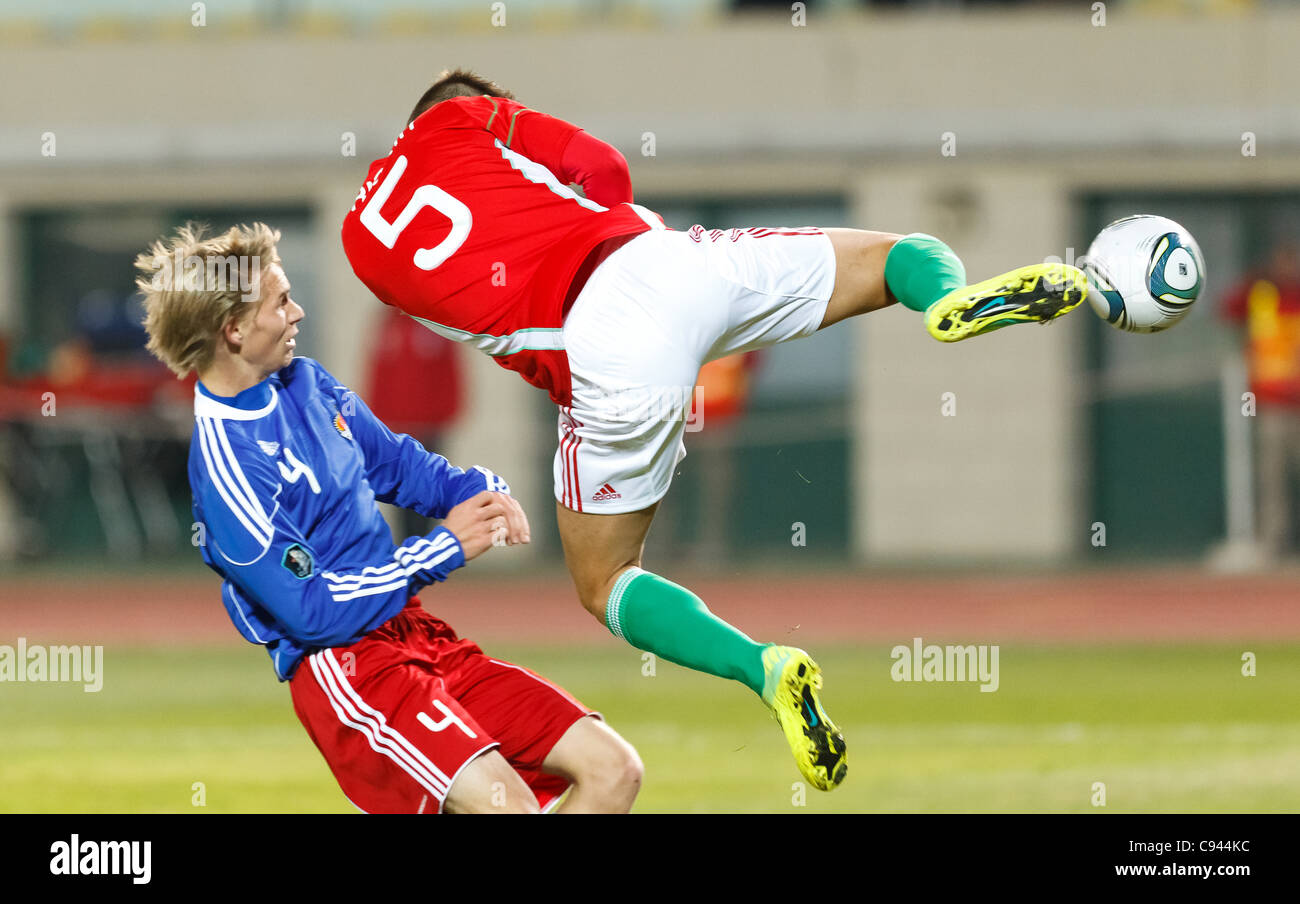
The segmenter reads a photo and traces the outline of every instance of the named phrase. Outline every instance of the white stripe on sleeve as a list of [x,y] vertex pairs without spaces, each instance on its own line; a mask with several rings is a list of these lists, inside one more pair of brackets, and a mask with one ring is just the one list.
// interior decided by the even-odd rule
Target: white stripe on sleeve
[[199,436],[201,449],[210,480],[231,511],[257,541],[264,551],[271,544],[273,529],[269,522],[264,517],[260,518],[251,510],[246,501],[230,481],[223,459],[215,449],[215,441],[210,432],[210,426],[205,418],[199,418]]

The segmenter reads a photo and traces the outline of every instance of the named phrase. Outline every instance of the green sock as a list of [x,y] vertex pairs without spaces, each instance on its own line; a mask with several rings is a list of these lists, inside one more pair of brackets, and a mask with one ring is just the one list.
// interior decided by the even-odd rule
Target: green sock
[[765,677],[762,661],[763,646],[711,613],[699,597],[687,589],[640,568],[630,568],[618,577],[607,602],[605,620],[610,631],[632,645],[676,664],[720,677],[739,680],[761,696]]
[[924,312],[930,305],[950,292],[967,284],[965,269],[961,261],[945,243],[927,234],[913,233],[903,237],[891,248],[886,260],[884,278],[887,286],[900,303],[913,310]]

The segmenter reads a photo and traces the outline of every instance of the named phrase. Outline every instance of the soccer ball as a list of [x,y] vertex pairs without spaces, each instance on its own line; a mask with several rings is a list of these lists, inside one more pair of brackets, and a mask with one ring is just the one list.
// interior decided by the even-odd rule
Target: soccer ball
[[1089,279],[1088,299],[1096,313],[1114,327],[1131,332],[1157,332],[1173,326],[1187,314],[1204,285],[1205,263],[1199,247],[1189,232],[1173,220],[1153,215],[1133,215],[1111,222],[1096,236],[1080,265]]

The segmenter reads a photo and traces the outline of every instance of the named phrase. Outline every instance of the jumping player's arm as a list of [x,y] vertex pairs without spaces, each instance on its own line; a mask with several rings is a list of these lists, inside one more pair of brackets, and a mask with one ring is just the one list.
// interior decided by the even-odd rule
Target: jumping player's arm
[[578,131],[564,150],[561,176],[569,182],[581,185],[587,198],[607,207],[633,200],[631,177],[625,158],[617,149],[583,131]]
[[528,108],[514,101],[485,95],[477,98],[457,99],[451,102],[462,104],[471,117],[499,139],[504,146],[544,165],[567,183],[576,183],[582,186],[587,198],[607,207],[634,200],[627,161],[617,149],[568,122]]
[[[468,560],[457,536],[444,525],[374,561],[325,561],[279,499],[288,489],[274,463],[265,454],[243,449],[235,437],[215,476],[196,491],[196,507],[202,514],[206,531],[205,558],[243,595],[271,615],[286,634],[307,647],[328,647],[351,643],[396,614],[418,588],[444,579]],[[340,511],[338,518],[352,517]]]

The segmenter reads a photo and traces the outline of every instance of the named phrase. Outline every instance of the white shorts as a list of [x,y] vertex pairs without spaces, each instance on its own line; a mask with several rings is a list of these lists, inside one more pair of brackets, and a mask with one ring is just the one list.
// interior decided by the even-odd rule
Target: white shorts
[[710,360],[810,335],[820,326],[835,283],[836,262],[830,239],[820,229],[769,228],[706,230],[697,225],[688,231],[654,230],[641,234],[615,251],[593,271],[564,320],[563,338],[572,376],[572,405],[560,408],[559,447],[554,464],[555,495],[562,504],[575,511],[610,514],[642,510],[661,499],[668,490],[677,463],[686,455],[683,439],[700,367]]

